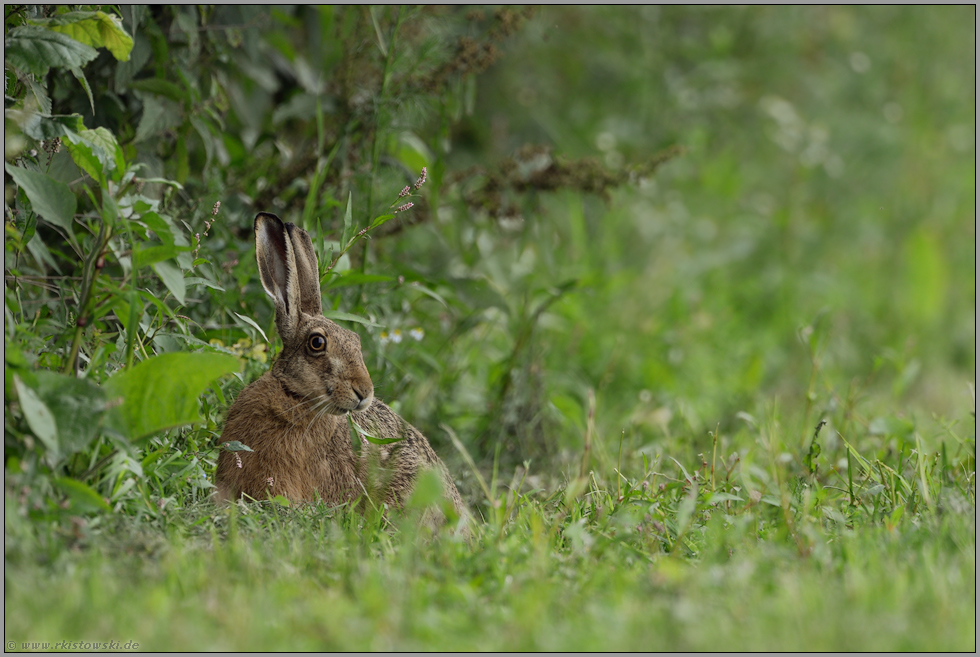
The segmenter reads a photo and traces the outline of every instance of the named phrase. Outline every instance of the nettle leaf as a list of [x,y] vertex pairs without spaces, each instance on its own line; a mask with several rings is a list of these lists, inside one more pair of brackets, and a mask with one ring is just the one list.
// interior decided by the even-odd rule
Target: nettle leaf
[[50,114],[52,107],[51,101],[44,87],[33,79],[28,79],[27,82],[30,90],[35,99],[42,114]]
[[52,115],[33,114],[22,127],[23,133],[35,139],[41,141],[58,137],[64,137],[84,128],[81,116],[77,114],[67,115]]
[[11,30],[4,39],[5,63],[23,71],[39,76],[45,75],[51,67],[68,69],[79,68],[96,58],[98,53],[95,49],[68,36],[36,25],[26,25]]
[[[172,294],[181,305],[185,304],[186,288],[186,284],[181,270],[175,265],[170,262],[166,261],[155,262],[151,266]],[[172,247],[163,247],[166,248],[174,248]]]
[[77,165],[99,183],[105,183],[106,172],[116,172],[112,179],[118,179],[125,170],[125,159],[121,149],[115,137],[108,129],[101,127],[90,130],[83,127],[73,133],[66,134],[64,139],[70,155]]
[[52,413],[57,427],[58,441],[62,455],[66,456],[86,449],[97,436],[102,415],[105,410],[105,393],[100,387],[91,381],[40,369],[36,374],[38,384],[36,392]]
[[238,371],[241,367],[237,356],[216,353],[178,353],[174,352],[152,357],[111,378],[104,386],[110,400],[121,398],[123,403],[110,409],[106,416],[106,425],[134,441],[165,429],[199,422],[198,398],[210,383],[221,376]]
[[76,199],[68,186],[42,173],[28,170],[5,163],[5,169],[14,181],[26,194],[32,205],[34,211],[38,213],[43,219],[72,233],[72,224],[77,205]]
[[95,48],[105,47],[119,61],[128,61],[133,47],[133,39],[125,30],[119,17],[99,11],[76,11],[62,14],[46,19],[33,22],[47,27],[52,31],[66,35],[79,42]]

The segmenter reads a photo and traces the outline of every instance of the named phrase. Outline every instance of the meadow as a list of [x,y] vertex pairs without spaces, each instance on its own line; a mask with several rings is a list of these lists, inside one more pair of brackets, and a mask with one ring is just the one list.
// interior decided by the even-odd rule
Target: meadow
[[[5,6],[4,592],[5,650],[296,651],[976,651],[976,147],[975,7],[486,7]],[[423,432],[449,468],[474,517],[470,537],[417,525],[414,512],[441,503],[436,480],[423,479],[405,510],[367,511],[283,499],[219,506],[211,498],[224,414],[242,388],[266,371],[282,345],[255,264],[252,219],[267,210],[310,230],[319,259],[325,314],[359,334],[376,393]]]

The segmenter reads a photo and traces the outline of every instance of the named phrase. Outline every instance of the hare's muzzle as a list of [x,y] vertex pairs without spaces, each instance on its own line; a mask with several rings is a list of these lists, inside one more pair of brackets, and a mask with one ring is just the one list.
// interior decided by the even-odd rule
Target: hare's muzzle
[[358,399],[358,403],[353,410],[358,412],[365,411],[371,404],[373,400],[373,386],[366,390],[359,390],[357,386],[352,386],[352,390]]

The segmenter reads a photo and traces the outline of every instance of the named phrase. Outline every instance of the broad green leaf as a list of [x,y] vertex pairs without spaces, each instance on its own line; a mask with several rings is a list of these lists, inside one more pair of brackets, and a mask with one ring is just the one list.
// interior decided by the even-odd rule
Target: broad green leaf
[[29,427],[36,437],[42,442],[49,452],[56,460],[59,452],[56,421],[51,411],[34,390],[25,385],[16,374],[13,379],[20,404]]
[[71,512],[109,511],[113,510],[93,488],[80,481],[66,477],[53,479],[53,483],[69,497]]
[[182,271],[175,265],[168,261],[161,261],[152,264],[151,266],[180,304],[183,305],[185,301],[186,287]]
[[172,102],[161,97],[150,94],[142,94],[143,106],[143,113],[136,131],[134,142],[138,143],[179,125],[182,120],[182,114],[179,106]]
[[28,79],[27,83],[31,93],[37,102],[38,108],[42,114],[50,114],[52,108],[51,101],[44,87],[33,79]]
[[383,325],[378,324],[360,316],[340,311],[330,311],[328,310],[323,313],[326,318],[333,320],[352,321],[370,327],[379,327],[383,328]]
[[128,61],[133,45],[133,39],[123,28],[121,18],[100,11],[77,11],[58,15],[51,18],[34,22],[47,26],[50,30],[66,35],[79,42],[96,48],[105,47],[119,61]]
[[144,248],[142,247],[135,253],[134,266],[137,269],[163,261],[167,260],[176,256],[178,249],[175,245],[164,243]]
[[419,172],[424,167],[430,166],[433,160],[432,153],[423,141],[415,133],[408,131],[404,131],[398,137],[397,141],[390,148],[392,155],[410,171]]
[[154,212],[148,212],[140,216],[138,220],[146,225],[149,229],[153,231],[164,244],[171,245],[175,243],[172,226],[169,222],[160,215]]
[[38,383],[37,390],[38,395],[50,410],[56,423],[61,456],[68,456],[76,452],[86,449],[97,436],[102,415],[105,409],[105,393],[99,386],[90,381],[45,370],[36,373]]
[[68,133],[64,139],[70,155],[77,165],[94,179],[104,184],[106,172],[115,172],[112,178],[118,180],[121,176],[125,169],[125,160],[121,149],[114,135],[103,126],[89,131],[83,127],[74,134]]
[[106,425],[135,441],[165,429],[199,422],[198,397],[216,378],[239,370],[241,362],[234,356],[216,353],[190,353],[174,352],[152,357],[111,378],[104,386],[110,400],[122,398],[122,403],[110,409],[106,416]]
[[172,82],[158,78],[148,78],[144,79],[134,80],[128,85],[132,88],[167,98],[174,101],[181,102],[189,99],[189,94],[185,89]]
[[73,219],[76,208],[76,198],[66,184],[57,181],[42,173],[28,170],[5,163],[5,169],[17,185],[24,190],[34,209],[43,219],[66,230],[71,234]]
[[39,141],[60,137],[64,137],[84,128],[81,116],[77,114],[48,116],[34,113],[22,127],[22,131],[27,135]]
[[51,67],[68,69],[79,68],[96,58],[98,54],[96,50],[67,36],[39,26],[28,25],[13,29],[6,35],[4,47],[5,53],[5,64],[38,76],[44,76]]

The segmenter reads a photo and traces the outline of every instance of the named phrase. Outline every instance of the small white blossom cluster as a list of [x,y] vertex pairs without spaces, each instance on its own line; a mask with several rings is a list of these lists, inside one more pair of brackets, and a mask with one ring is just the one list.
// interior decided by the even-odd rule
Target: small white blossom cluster
[[[380,341],[383,346],[389,343],[398,344],[402,342],[404,336],[400,329],[394,329],[391,333],[385,332],[380,333]],[[421,327],[416,327],[409,330],[408,335],[416,341],[420,341],[424,338],[425,332]]]

